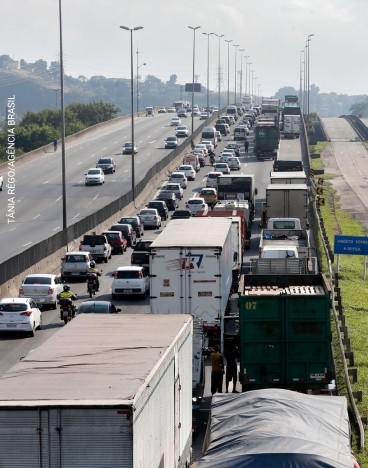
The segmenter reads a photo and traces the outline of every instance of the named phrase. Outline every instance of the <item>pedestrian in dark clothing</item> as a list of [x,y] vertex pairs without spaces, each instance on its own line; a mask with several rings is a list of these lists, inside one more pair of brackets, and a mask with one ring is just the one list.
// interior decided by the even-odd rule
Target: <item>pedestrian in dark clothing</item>
[[245,153],[248,153],[249,143],[247,139],[245,137],[244,145]]
[[236,391],[237,375],[237,363],[236,359],[239,355],[238,347],[233,343],[229,343],[224,352],[227,363],[226,368],[226,393],[228,393],[229,382],[233,381],[233,393],[239,393]]
[[212,396],[215,392],[222,393],[223,377],[224,373],[224,369],[223,356],[220,352],[220,349],[218,345],[214,345],[214,351],[211,355],[212,372],[211,375],[211,392]]

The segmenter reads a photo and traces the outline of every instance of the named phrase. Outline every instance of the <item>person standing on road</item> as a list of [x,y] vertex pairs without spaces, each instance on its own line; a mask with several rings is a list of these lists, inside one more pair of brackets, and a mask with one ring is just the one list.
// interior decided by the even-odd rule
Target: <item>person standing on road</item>
[[58,146],[58,140],[55,138],[53,143],[54,147],[54,151],[56,151]]
[[224,367],[223,356],[220,352],[220,349],[218,345],[214,345],[214,352],[211,353],[211,362],[212,366],[211,381],[211,394],[213,395],[217,392],[222,393],[223,378],[224,372]]
[[236,359],[239,355],[238,347],[231,341],[225,349],[224,354],[227,362],[226,369],[226,393],[228,393],[229,382],[233,381],[233,388],[232,393],[239,393],[236,391],[237,375],[237,363]]
[[245,138],[244,143],[245,154],[246,153],[248,153],[249,146],[249,142],[248,142],[247,138]]

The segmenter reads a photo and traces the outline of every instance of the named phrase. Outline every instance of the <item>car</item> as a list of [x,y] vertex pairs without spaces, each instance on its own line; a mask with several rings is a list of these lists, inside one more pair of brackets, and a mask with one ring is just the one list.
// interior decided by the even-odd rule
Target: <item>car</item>
[[189,199],[186,203],[185,208],[189,209],[193,214],[195,214],[199,211],[203,211],[205,215],[208,213],[208,206],[204,199],[198,197],[194,197]]
[[158,113],[161,114],[159,113],[163,114],[162,113],[166,114],[166,112],[167,112],[165,108],[159,108]]
[[176,182],[180,183],[182,188],[186,189],[188,181],[187,178],[183,172],[172,172],[169,178],[169,182]]
[[183,164],[177,168],[178,173],[179,172],[183,172],[188,180],[195,180],[195,177],[196,173],[192,166],[189,164]]
[[178,145],[179,144],[178,139],[176,136],[169,136],[165,141],[165,149],[170,148],[176,148]]
[[244,129],[246,135],[249,135],[249,129],[248,125],[246,125],[240,124],[234,131],[234,136],[235,138],[235,133],[237,130],[238,129]]
[[129,246],[133,248],[136,242],[136,233],[132,225],[131,224],[121,223],[116,223],[118,224],[114,224],[107,230],[112,231],[120,231],[127,241],[128,245]]
[[240,148],[238,144],[236,143],[232,143],[232,142],[227,144],[226,149],[232,149],[234,151],[235,155],[236,156],[240,156]]
[[124,267],[118,267],[116,271],[113,274],[114,279],[113,280],[111,289],[112,291],[112,300],[116,299],[120,296],[127,295],[138,295],[145,299],[149,290],[150,286],[149,276],[144,267],[138,266],[126,266]]
[[231,130],[230,129],[230,125],[225,123],[224,125],[226,130],[227,134],[229,134]]
[[230,117],[228,115],[225,115],[221,116],[221,120],[222,119],[226,121],[224,122],[230,126],[231,124]]
[[216,131],[216,135],[218,143],[220,141],[222,141],[222,135],[220,131]]
[[188,137],[189,135],[189,131],[187,127],[181,125],[177,127],[176,132],[176,136],[179,137]]
[[214,164],[214,170],[217,172],[221,172],[224,174],[230,174],[230,170],[228,165],[227,163],[223,163],[219,162]]
[[174,193],[175,195],[179,200],[183,198],[183,189],[182,189],[180,184],[178,183],[167,183],[163,188],[161,192],[170,193]]
[[105,179],[104,173],[101,168],[90,168],[85,175],[85,184],[86,186],[91,185],[101,185],[104,183],[104,179]]
[[72,252],[67,252],[61,260],[61,281],[66,282],[68,278],[82,278],[84,281],[86,278],[87,271],[90,267],[90,264],[93,258],[90,252],[70,251]]
[[177,113],[178,118],[179,117],[183,117],[185,118],[189,117],[187,115],[187,111],[184,109],[179,109]]
[[191,107],[187,107],[186,110],[187,113],[192,113],[192,111]]
[[166,193],[162,192],[156,196],[156,200],[160,200],[165,202],[169,211],[172,211],[177,210],[175,209],[179,207],[179,202],[175,194],[171,192]]
[[239,157],[229,157],[226,161],[230,169],[235,169],[240,170],[241,166],[240,162],[238,158]]
[[138,216],[125,216],[120,219],[119,224],[131,224],[136,233],[137,238],[141,238],[144,234],[144,228]]
[[25,277],[19,289],[19,298],[28,298],[32,299],[37,303],[50,306],[53,310],[57,308],[57,295],[64,289],[60,278],[54,274],[30,274]]
[[181,125],[181,119],[178,117],[172,117],[171,121],[170,122],[170,126],[177,126]]
[[194,148],[192,153],[195,155],[197,155],[200,167],[204,167],[205,165],[205,153],[203,149]]
[[138,214],[141,220],[142,224],[146,227],[151,226],[149,227],[160,228],[161,226],[161,218],[157,209],[149,208],[145,208],[140,210],[139,214]]
[[206,187],[212,187],[217,188],[218,184],[217,185],[217,180],[222,174],[223,173],[218,171],[216,172],[209,172],[206,177]]
[[247,126],[248,130],[251,128],[251,123],[249,119],[247,118],[242,120],[240,125],[244,125]]
[[232,115],[228,115],[229,119],[229,125],[231,125],[235,124],[235,120],[236,120],[234,116]]
[[[155,209],[159,212],[158,213],[163,221],[167,220],[168,216],[168,208],[165,201],[161,200],[151,200],[146,206],[146,208],[150,208]],[[156,226],[157,222],[155,225]]]
[[203,120],[201,119],[205,120],[209,117],[209,113],[207,112],[201,112],[200,115],[200,120]]
[[169,107],[167,110],[168,113],[175,113],[176,111],[175,107]]
[[[130,142],[126,142],[123,146],[123,154],[131,154],[132,152],[132,143]],[[135,155],[138,151],[138,149],[135,143],[134,146],[134,153]]]
[[118,308],[111,302],[107,301],[91,301],[87,300],[80,304],[76,312],[76,315],[89,313],[96,314],[115,314],[122,311]]
[[208,155],[208,150],[206,145],[202,143],[200,143],[195,145],[194,150],[201,150],[203,151],[205,156]]
[[216,131],[217,131],[223,136],[227,136],[228,132],[227,128],[225,123],[216,123],[215,127]]
[[222,153],[220,158],[220,162],[226,162],[229,157],[235,157],[235,152],[232,150],[227,150],[225,149]]
[[122,254],[127,250],[128,243],[126,239],[123,235],[121,231],[105,231],[101,234],[105,235],[111,247],[113,253],[117,253]]
[[109,157],[107,158],[100,158],[96,165],[96,168],[101,168],[104,173],[108,173],[113,174],[116,170],[116,165],[113,159],[114,158]]
[[203,140],[202,139],[201,144],[205,145],[208,151],[208,152],[213,151],[214,151],[215,148],[213,144],[210,140]]
[[33,337],[36,329],[42,329],[42,316],[38,306],[34,300],[30,298],[7,298],[0,301],[0,312],[1,318],[0,327],[0,331],[5,332],[24,332]]
[[219,112],[220,109],[218,108],[220,107],[214,106],[212,112]]
[[209,206],[214,206],[217,202],[217,192],[216,188],[209,187],[211,188],[202,188],[201,192],[199,194],[200,197],[203,198],[208,205]]
[[201,114],[198,108],[194,108],[193,111],[193,115],[196,116],[200,115]]
[[188,219],[195,216],[194,215],[190,210],[176,210],[171,217],[172,220],[177,219]]

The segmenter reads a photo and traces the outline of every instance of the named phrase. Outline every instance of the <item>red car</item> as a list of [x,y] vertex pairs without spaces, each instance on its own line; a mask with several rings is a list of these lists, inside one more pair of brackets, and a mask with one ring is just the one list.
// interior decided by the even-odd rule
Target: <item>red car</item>
[[111,245],[112,251],[114,253],[116,252],[122,254],[127,250],[127,246],[128,244],[126,238],[123,236],[121,231],[106,231],[101,234],[105,235],[110,245]]

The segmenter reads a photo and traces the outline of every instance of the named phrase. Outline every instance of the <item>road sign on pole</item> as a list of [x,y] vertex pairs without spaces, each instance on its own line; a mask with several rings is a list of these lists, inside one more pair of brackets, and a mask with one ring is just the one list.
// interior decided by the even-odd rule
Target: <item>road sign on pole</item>
[[368,237],[358,236],[345,236],[339,235],[334,237],[334,253],[338,255],[338,265],[339,263],[339,254],[358,255],[364,255],[363,276],[363,280],[367,279],[366,278],[366,257],[368,254]]

